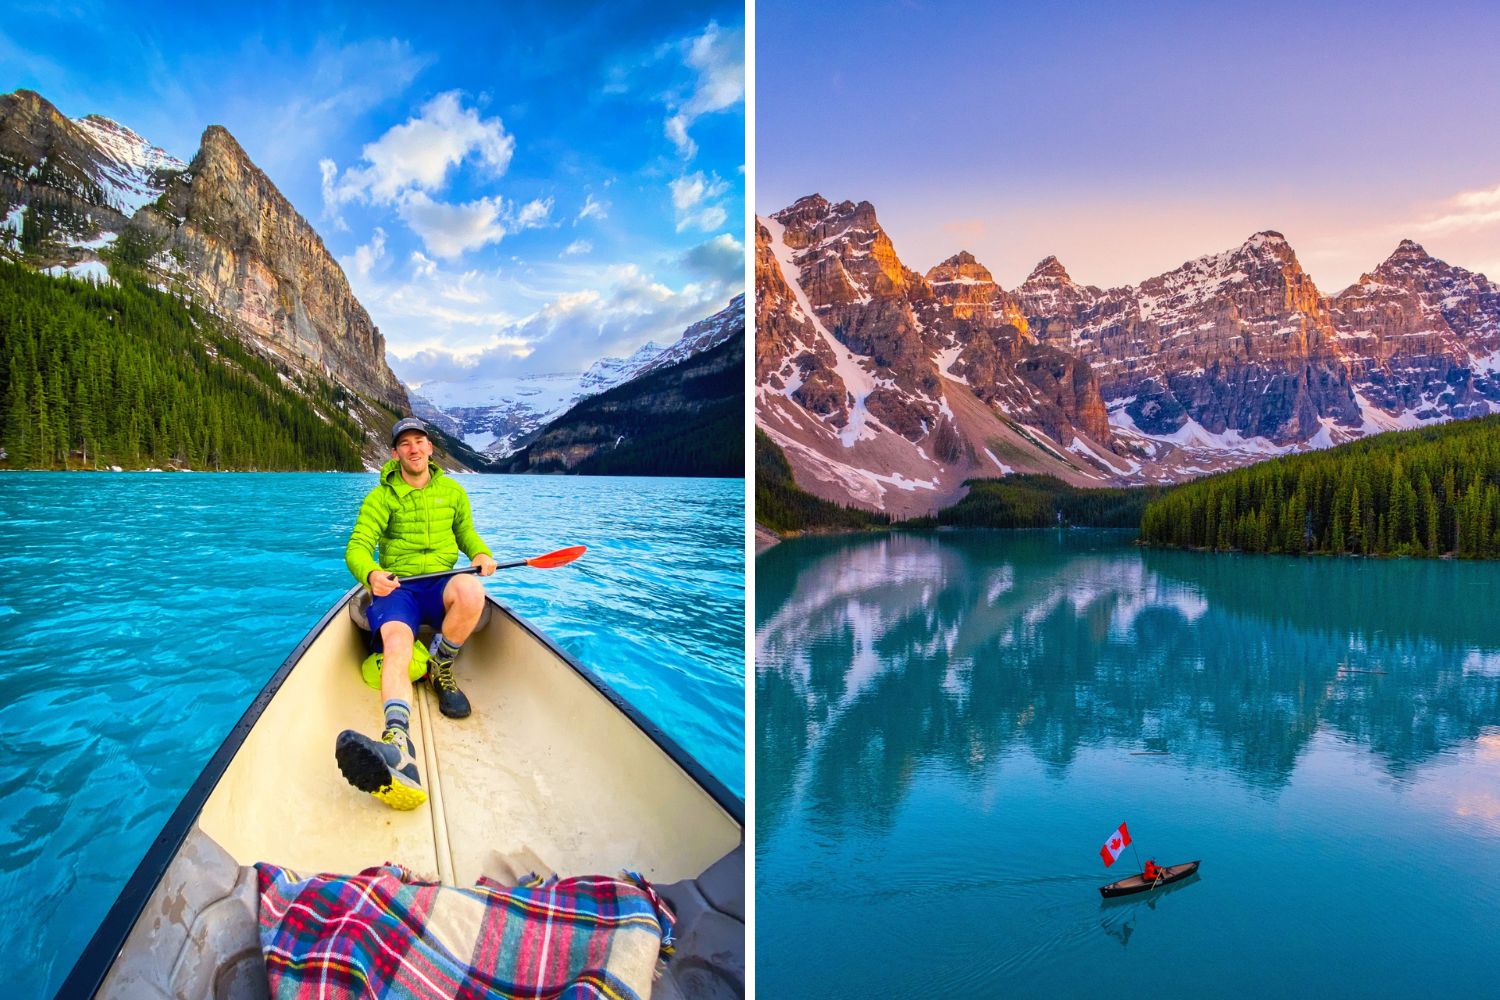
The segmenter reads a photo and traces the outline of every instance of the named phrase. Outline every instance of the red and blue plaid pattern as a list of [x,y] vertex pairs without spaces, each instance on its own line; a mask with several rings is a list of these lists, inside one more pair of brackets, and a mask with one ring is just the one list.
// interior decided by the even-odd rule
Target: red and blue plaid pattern
[[271,864],[259,863],[260,933],[272,997],[282,1000],[374,998],[477,1000],[490,997],[524,997],[532,1000],[635,999],[649,996],[658,955],[670,946],[673,914],[648,883],[629,872],[619,879],[594,875],[506,889],[487,879],[468,889],[419,881],[407,870],[393,865],[367,869],[356,876],[321,875],[305,878]]

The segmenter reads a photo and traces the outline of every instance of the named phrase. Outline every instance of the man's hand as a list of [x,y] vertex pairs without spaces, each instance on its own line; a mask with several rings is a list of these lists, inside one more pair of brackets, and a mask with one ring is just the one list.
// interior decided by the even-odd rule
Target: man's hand
[[480,576],[488,576],[493,574],[496,570],[496,562],[491,556],[481,553],[472,560],[473,565],[478,567]]
[[391,573],[380,570],[373,570],[369,576],[369,584],[374,597],[383,597],[388,595],[400,586],[398,579]]

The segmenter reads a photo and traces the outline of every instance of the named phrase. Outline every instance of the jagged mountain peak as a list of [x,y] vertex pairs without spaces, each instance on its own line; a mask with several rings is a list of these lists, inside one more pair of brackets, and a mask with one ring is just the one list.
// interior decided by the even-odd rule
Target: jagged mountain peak
[[60,118],[64,118],[55,106],[43,96],[30,89],[20,88],[6,96],[19,106],[33,113],[49,112]]
[[960,251],[929,270],[925,276],[927,281],[935,285],[956,283],[970,285],[979,285],[988,284],[997,286],[992,275],[969,251]]
[[1050,254],[1037,264],[1023,284],[1031,284],[1043,282],[1055,282],[1072,283],[1072,279],[1058,258]]
[[1437,261],[1421,245],[1410,239],[1403,239],[1383,263],[1381,267],[1428,263]]
[[797,199],[792,205],[772,215],[771,219],[790,229],[794,229],[816,225],[831,214],[833,206],[821,194],[814,194]]
[[75,120],[77,124],[87,126],[118,135],[134,144],[146,144],[146,140],[138,133],[126,126],[108,117],[96,113],[92,113]]
[[1202,259],[1250,257],[1257,260],[1272,259],[1282,263],[1297,264],[1296,254],[1290,244],[1282,234],[1273,230],[1265,230],[1254,234],[1247,239],[1236,249],[1219,254],[1211,254]]
[[813,194],[799,199],[790,206],[770,216],[790,230],[799,229],[810,229],[821,225],[834,224],[841,228],[849,228],[874,230],[880,227],[873,204],[867,201],[844,200],[833,204],[819,194]]
[[74,122],[108,157],[127,170],[142,175],[138,182],[151,187],[151,175],[163,172],[181,171],[187,169],[187,164],[154,145],[134,130],[102,115],[90,114]]

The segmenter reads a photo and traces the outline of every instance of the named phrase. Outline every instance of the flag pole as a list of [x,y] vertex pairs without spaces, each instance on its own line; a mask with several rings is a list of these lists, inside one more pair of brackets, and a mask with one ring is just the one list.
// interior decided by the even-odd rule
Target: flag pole
[[1139,858],[1138,851],[1135,844],[1132,839],[1131,845],[1133,854],[1136,856],[1138,866],[1140,866],[1144,873],[1144,867]]

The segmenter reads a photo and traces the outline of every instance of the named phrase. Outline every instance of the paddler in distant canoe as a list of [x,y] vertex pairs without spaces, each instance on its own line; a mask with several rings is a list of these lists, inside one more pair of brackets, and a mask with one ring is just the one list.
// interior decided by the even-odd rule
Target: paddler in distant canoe
[[406,416],[391,428],[392,458],[381,470],[380,483],[363,501],[344,556],[351,572],[373,595],[367,614],[372,635],[384,653],[381,674],[384,728],[380,741],[353,730],[342,731],[336,742],[336,760],[348,782],[396,809],[413,809],[427,801],[411,746],[410,721],[413,690],[409,673],[416,633],[424,623],[439,631],[442,638],[428,666],[428,679],[445,717],[464,718],[470,714],[470,704],[457,685],[452,672],[453,661],[479,621],[484,605],[484,587],[471,574],[401,583],[397,578],[452,569],[462,551],[485,577],[497,569],[493,554],[474,528],[469,500],[460,483],[430,463],[433,447],[424,421]]

